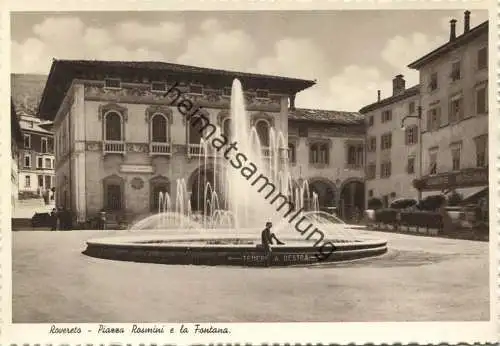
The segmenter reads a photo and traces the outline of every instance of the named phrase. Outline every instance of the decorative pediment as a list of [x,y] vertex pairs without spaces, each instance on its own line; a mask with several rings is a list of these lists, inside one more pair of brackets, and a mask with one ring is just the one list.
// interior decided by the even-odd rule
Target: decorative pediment
[[324,144],[328,145],[329,148],[331,148],[333,143],[332,144],[332,140],[329,138],[307,138],[306,143],[307,146],[310,146],[314,144]]
[[187,118],[191,119],[199,117],[204,117],[210,121],[210,115],[208,111],[200,107],[194,107],[194,111],[187,114],[182,114],[183,124],[184,125],[188,124],[187,123]]
[[115,103],[107,103],[109,104],[101,105],[99,107],[98,114],[98,118],[101,122],[104,117],[105,114],[111,111],[117,112],[117,113],[121,114],[125,122],[128,121],[128,110],[127,108]]
[[115,174],[113,174],[108,176],[102,179],[105,184],[111,184],[116,183],[114,184],[119,184],[123,183],[124,179],[121,177]]
[[251,116],[251,126],[256,126],[254,125],[258,122],[257,121],[262,119],[268,121],[271,127],[274,127],[274,117],[271,115],[267,113],[263,112],[256,112],[258,113],[253,113]]
[[147,106],[145,113],[145,118],[146,122],[150,122],[153,115],[158,114],[162,114],[167,117],[169,124],[172,124],[173,120],[173,113],[170,107],[161,105],[152,105],[148,107]]
[[156,176],[151,178],[150,181],[152,183],[161,183],[170,184],[170,180],[166,177],[162,175],[158,175]]

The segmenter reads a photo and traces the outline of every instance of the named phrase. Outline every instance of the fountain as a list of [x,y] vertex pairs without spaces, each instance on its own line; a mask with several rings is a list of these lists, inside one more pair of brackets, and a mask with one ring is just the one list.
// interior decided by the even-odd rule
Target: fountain
[[[386,241],[371,238],[332,215],[320,211],[317,192],[311,192],[307,179],[295,184],[290,174],[287,153],[288,146],[284,134],[270,126],[265,141],[255,126],[250,126],[249,117],[245,109],[244,95],[239,80],[233,80],[231,99],[230,132],[222,134],[223,129],[217,128],[217,136],[227,136],[229,143],[237,141],[237,150],[226,157],[223,149],[219,154],[210,140],[201,138],[199,148],[198,167],[215,167],[211,180],[203,173],[197,181],[196,197],[203,202],[194,213],[185,179],[176,179],[174,200],[167,191],[159,194],[158,213],[142,220],[131,226],[126,236],[88,240],[85,255],[120,260],[175,264],[189,264],[262,266],[267,262],[259,245],[260,233],[266,221],[273,221],[273,230],[287,245],[273,248],[272,265],[310,264],[320,261],[339,261],[382,254],[388,250]],[[276,187],[277,192],[295,207],[289,210],[277,208],[266,197],[267,191],[261,191],[255,183],[256,177],[249,178],[233,164],[241,153],[258,171],[258,175],[265,178]],[[320,258],[316,255],[319,249],[327,243],[331,244],[333,250],[327,258]],[[313,225],[319,239],[312,237],[314,232],[302,232],[299,225],[304,222]],[[293,211],[300,220],[293,227],[290,216]]]

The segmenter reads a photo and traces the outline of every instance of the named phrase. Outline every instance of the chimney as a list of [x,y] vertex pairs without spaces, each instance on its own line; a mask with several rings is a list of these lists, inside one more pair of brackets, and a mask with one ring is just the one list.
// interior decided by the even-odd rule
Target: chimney
[[380,102],[381,100],[381,90],[378,90],[377,93],[377,102]]
[[403,75],[399,74],[393,80],[393,96],[403,93],[405,90],[405,81],[403,77]]
[[450,19],[450,41],[452,41],[456,39],[456,24],[457,20],[456,19],[452,19],[451,21]]
[[467,33],[470,29],[470,16],[471,12],[467,10],[467,11],[464,12],[464,33]]

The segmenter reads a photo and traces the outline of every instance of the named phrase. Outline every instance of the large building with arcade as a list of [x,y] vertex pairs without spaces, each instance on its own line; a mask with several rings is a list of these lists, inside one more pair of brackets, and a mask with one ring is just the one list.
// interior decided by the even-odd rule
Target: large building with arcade
[[308,180],[318,199],[321,208],[335,211],[343,217],[350,217],[356,208],[362,209],[364,205],[363,163],[364,127],[363,117],[357,113],[301,109],[295,107],[295,95],[301,91],[314,85],[314,81],[220,70],[157,62],[125,62],[54,60],[39,104],[39,116],[54,123],[56,204],[74,211],[77,222],[83,222],[105,210],[110,214],[126,214],[130,218],[136,219],[158,211],[158,194],[167,190],[172,199],[176,198],[178,179],[184,179],[193,210],[199,209],[201,204],[195,192],[201,178],[213,174],[211,166],[199,162],[205,154],[200,142],[201,133],[172,102],[168,92],[174,86],[193,104],[198,106],[206,118],[225,133],[229,127],[231,85],[235,78],[241,80],[250,126],[255,126],[265,157],[269,146],[269,127],[280,133],[288,140],[288,153],[293,179],[298,182]]

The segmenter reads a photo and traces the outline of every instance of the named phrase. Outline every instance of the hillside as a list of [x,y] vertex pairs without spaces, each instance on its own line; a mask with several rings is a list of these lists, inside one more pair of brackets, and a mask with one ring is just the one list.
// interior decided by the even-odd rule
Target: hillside
[[25,114],[35,116],[37,112],[38,105],[40,101],[47,78],[47,75],[29,74],[11,74],[11,95],[18,115],[23,115]]

